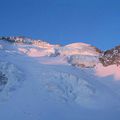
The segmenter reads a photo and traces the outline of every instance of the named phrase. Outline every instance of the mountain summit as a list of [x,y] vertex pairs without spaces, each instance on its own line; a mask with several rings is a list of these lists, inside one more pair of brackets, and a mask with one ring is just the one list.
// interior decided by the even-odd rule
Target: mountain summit
[[[95,47],[88,44],[82,43],[74,43],[67,45],[63,46],[59,45],[54,45],[49,43],[42,40],[36,40],[29,38],[21,36],[17,36],[19,37],[0,37],[0,40],[5,41],[7,41],[11,43],[11,44],[14,43],[20,47],[19,50],[26,54],[26,53],[30,55],[37,56],[45,56],[56,57],[60,56],[62,58],[66,59],[66,62],[70,64],[75,66],[86,67],[94,67],[98,62],[98,58],[101,52],[98,48]],[[34,48],[36,47],[37,49]]]

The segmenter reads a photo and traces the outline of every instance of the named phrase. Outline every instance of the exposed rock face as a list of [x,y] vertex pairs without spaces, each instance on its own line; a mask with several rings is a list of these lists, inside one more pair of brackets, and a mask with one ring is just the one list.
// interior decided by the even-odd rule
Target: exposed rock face
[[91,68],[95,67],[98,63],[99,61],[97,56],[93,56],[83,55],[73,55],[69,57],[68,58],[68,63],[72,65],[73,66],[87,68]]
[[47,49],[56,48],[60,47],[61,46],[57,44],[55,45],[49,44],[49,43],[43,40],[35,39],[27,38],[29,37],[20,36],[14,37],[16,36],[10,37],[12,36],[8,37],[3,37],[5,36],[1,37],[0,36],[0,40],[4,40],[12,43],[17,43],[31,45],[35,45],[40,47],[41,48]]
[[102,53],[99,58],[100,62],[105,66],[113,65],[116,64],[117,66],[120,65],[120,46],[118,46],[110,50],[108,50]]
[[[10,42],[16,42],[21,43],[25,42],[25,39],[27,39],[23,36],[12,37],[8,36],[10,37],[6,37],[2,36],[1,38],[0,36],[0,40],[6,40]],[[30,40],[30,39],[29,38],[29,40]]]
[[3,74],[0,70],[0,90],[1,92],[7,83],[8,79],[5,75],[6,74]]

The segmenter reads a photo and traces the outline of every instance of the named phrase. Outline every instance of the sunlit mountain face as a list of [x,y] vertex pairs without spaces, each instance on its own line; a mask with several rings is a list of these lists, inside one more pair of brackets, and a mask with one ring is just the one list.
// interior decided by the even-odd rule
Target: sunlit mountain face
[[99,49],[94,46],[84,43],[74,43],[62,46],[58,44],[51,44],[45,41],[41,40],[37,40],[21,36],[10,37],[2,36],[0,39],[0,117],[3,120],[57,120],[74,120],[96,120],[96,119],[100,120],[104,118],[106,120],[120,120],[120,82],[120,46],[115,47],[109,50],[104,51]]

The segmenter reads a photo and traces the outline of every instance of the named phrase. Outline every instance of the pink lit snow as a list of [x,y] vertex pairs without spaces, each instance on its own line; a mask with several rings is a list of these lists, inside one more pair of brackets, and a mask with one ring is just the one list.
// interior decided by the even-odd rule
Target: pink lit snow
[[106,67],[102,66],[104,65],[98,64],[96,68],[96,75],[101,77],[105,77],[113,75],[116,80],[120,80],[120,66],[114,65],[113,65]]

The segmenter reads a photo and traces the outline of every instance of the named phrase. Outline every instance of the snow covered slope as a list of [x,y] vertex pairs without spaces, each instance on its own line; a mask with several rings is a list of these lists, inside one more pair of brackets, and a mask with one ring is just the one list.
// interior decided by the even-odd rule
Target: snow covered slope
[[[37,42],[40,44],[32,44],[38,41],[30,39],[28,44],[28,39],[21,37],[10,37],[4,38],[2,37],[0,41],[0,118],[3,120],[97,120],[119,120],[120,118],[119,111],[120,113],[120,85],[119,78],[117,79],[113,77],[114,73],[102,76],[100,71],[107,68],[99,63],[99,54],[101,54],[101,51],[89,45],[82,43],[77,43],[65,46],[53,45],[45,42],[46,46],[40,43],[44,41]],[[21,42],[15,41],[16,39],[19,40],[21,39]]]
[[88,44],[82,43],[72,43],[74,44],[70,44],[65,46],[60,49],[60,53],[63,55],[86,55],[97,56],[100,52],[100,50]]

